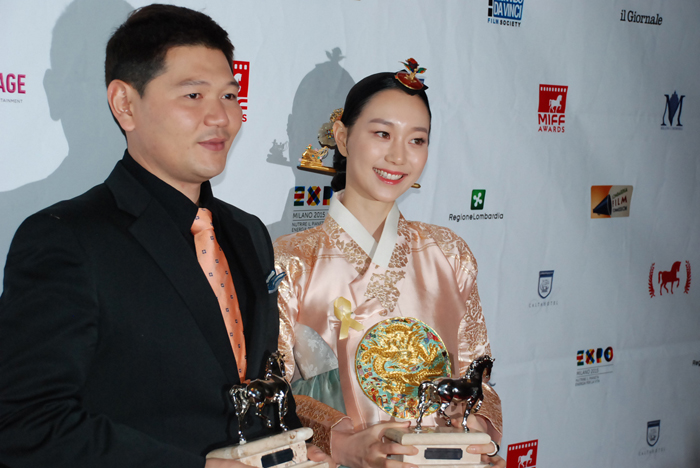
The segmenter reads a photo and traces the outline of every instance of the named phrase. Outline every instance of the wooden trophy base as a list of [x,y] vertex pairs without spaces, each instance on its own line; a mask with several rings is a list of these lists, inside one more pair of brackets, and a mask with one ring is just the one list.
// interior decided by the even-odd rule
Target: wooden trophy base
[[312,437],[314,430],[304,427],[238,445],[221,448],[208,453],[206,458],[234,459],[246,464],[260,468],[285,468],[293,465],[296,468],[328,468],[328,464],[324,462],[314,462],[307,459],[306,440]]
[[466,449],[469,444],[487,444],[492,440],[488,434],[477,432],[464,432],[462,428],[448,427],[424,427],[420,432],[414,432],[416,428],[393,428],[386,431],[384,436],[389,439],[402,445],[408,445],[415,446],[420,452],[416,455],[392,455],[392,459],[415,464],[422,467],[437,468],[483,468],[491,466],[481,462],[481,455],[468,453]]

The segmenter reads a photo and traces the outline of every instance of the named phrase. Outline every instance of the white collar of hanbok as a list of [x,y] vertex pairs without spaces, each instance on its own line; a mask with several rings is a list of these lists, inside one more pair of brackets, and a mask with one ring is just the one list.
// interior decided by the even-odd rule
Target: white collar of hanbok
[[357,219],[342,203],[339,198],[343,191],[334,194],[331,200],[328,213],[338,224],[362,249],[370,258],[372,262],[384,268],[388,267],[392,254],[398,238],[398,225],[400,214],[397,204],[395,202],[385,221],[381,237],[378,244],[374,238]]

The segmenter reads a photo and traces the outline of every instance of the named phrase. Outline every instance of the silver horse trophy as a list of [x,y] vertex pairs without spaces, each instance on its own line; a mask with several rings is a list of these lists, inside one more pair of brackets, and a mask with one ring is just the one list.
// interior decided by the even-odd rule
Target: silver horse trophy
[[[486,354],[472,362],[463,378],[458,379],[442,378],[422,382],[418,391],[418,407],[419,415],[415,428],[387,430],[385,436],[401,445],[412,445],[419,449],[419,454],[411,456],[404,455],[396,458],[402,461],[422,466],[460,466],[472,468],[482,468],[490,465],[481,463],[481,455],[466,453],[467,445],[490,443],[491,439],[487,433],[470,432],[467,426],[468,415],[477,413],[481,407],[484,398],[482,388],[483,376],[490,377],[494,359]],[[445,422],[447,427],[423,427],[422,422],[425,414],[432,404],[439,405],[437,413]],[[460,428],[453,427],[451,419],[445,412],[452,402],[465,402],[465,410]]]
[[[260,468],[285,468],[291,466],[295,468],[327,468],[327,462],[318,463],[308,460],[305,441],[313,436],[313,430],[309,428],[288,429],[284,421],[288,408],[288,399],[291,389],[285,377],[284,355],[275,351],[267,360],[264,378],[254,380],[247,384],[234,385],[229,391],[239,423],[238,428],[239,444],[215,450],[207,454],[207,458],[235,459],[243,463]],[[245,438],[243,431],[247,426],[246,417],[250,408],[254,409],[254,415],[262,420],[265,426],[278,434],[251,441]],[[264,413],[267,406],[272,406],[276,417],[271,418]]]

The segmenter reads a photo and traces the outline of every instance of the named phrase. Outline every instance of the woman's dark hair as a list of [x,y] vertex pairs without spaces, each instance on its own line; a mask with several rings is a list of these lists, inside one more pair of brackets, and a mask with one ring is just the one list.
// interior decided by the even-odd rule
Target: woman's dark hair
[[[395,77],[395,73],[383,72],[368,76],[354,85],[349,92],[346,98],[342,117],[340,120],[348,130],[348,134],[366,105],[377,93],[391,89],[398,89],[410,95],[418,95],[424,103],[428,111],[429,117],[432,118],[429,102],[425,90],[414,90],[410,89],[398,81]],[[344,190],[346,183],[346,170],[347,158],[343,156],[336,147],[333,159],[333,167],[338,171],[332,180],[331,186],[334,191]]]
[[202,46],[222,52],[232,68],[234,49],[225,30],[207,15],[187,8],[170,5],[154,4],[133,11],[128,18],[114,33],[107,44],[105,66],[105,80],[107,87],[115,78],[130,84],[142,97],[147,84],[162,72],[165,65],[165,57],[170,48],[181,46]]

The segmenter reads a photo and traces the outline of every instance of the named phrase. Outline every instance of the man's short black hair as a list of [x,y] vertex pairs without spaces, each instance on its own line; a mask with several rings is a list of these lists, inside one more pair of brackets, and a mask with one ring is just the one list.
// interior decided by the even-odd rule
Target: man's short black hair
[[201,46],[222,51],[232,69],[233,53],[234,48],[225,30],[207,15],[187,8],[170,5],[154,4],[134,10],[127,19],[114,33],[107,44],[105,64],[105,77],[106,85],[117,78],[131,85],[142,97],[147,84],[164,70],[167,51],[176,46]]

